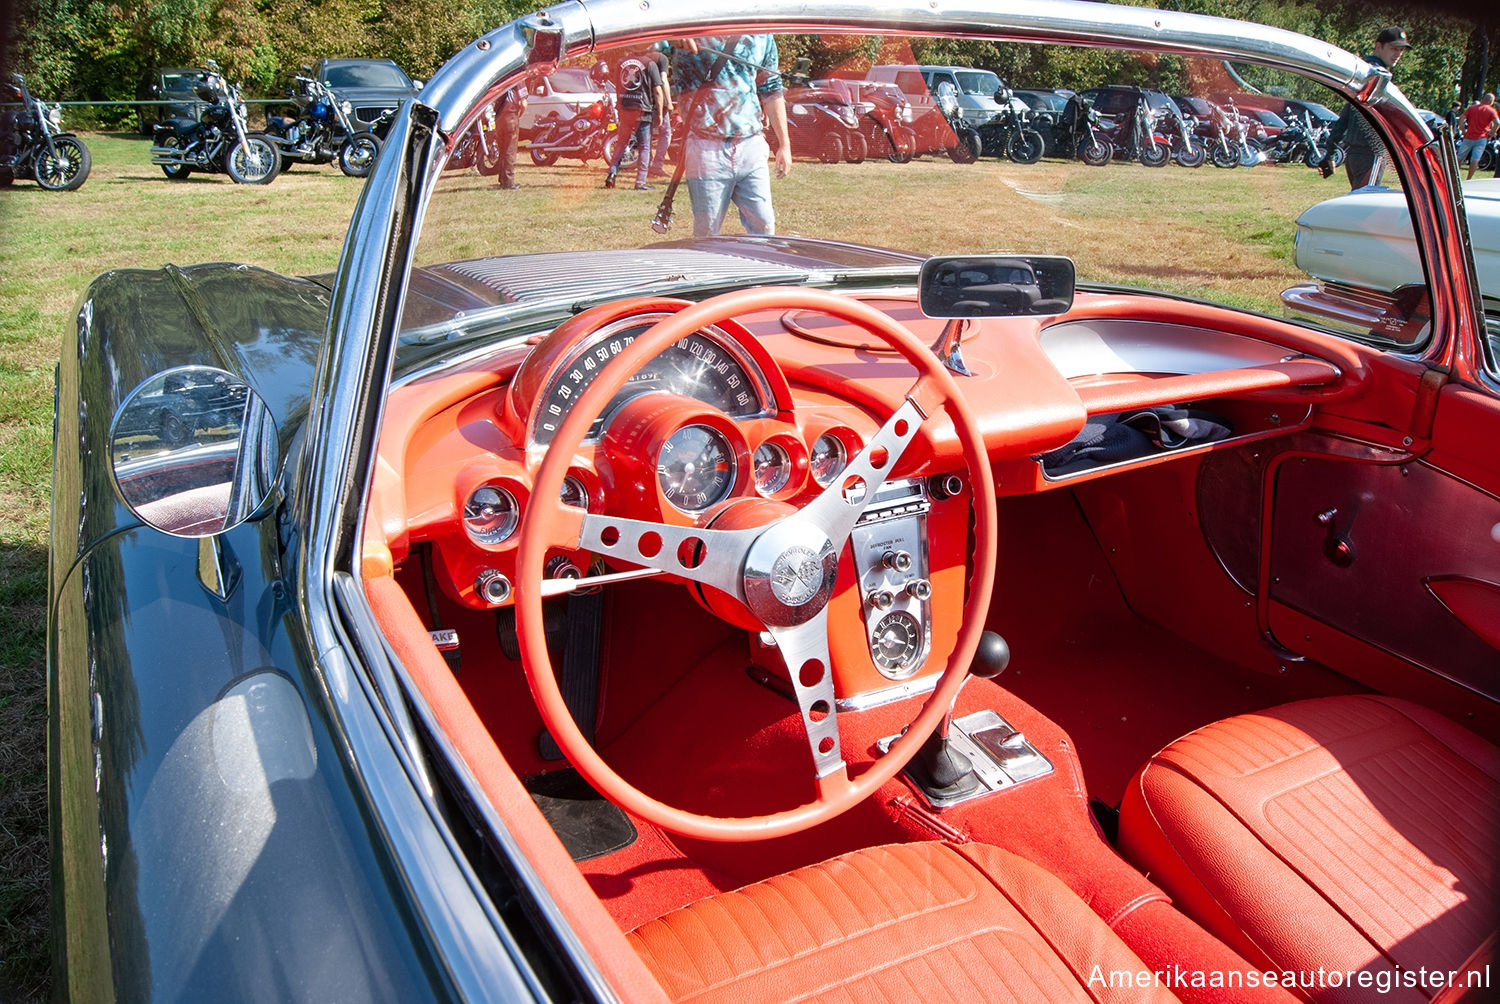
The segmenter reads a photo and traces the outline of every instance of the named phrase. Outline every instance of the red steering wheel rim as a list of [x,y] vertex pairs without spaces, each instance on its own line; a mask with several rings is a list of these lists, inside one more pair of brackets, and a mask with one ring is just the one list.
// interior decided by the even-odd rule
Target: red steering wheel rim
[[[993,479],[981,433],[953,378],[925,344],[898,322],[860,301],[817,290],[792,287],[760,287],[718,295],[667,317],[639,336],[597,376],[569,412],[541,463],[518,534],[516,612],[521,661],[541,717],[568,760],[599,792],[644,819],[671,832],[706,840],[733,841],[770,838],[797,832],[837,816],[875,792],[910,760],[943,717],[963,682],[985,626],[996,562],[997,518]],[[796,308],[814,310],[856,324],[894,347],[920,371],[915,387],[929,382],[956,427],[970,477],[976,546],[959,636],[938,684],[902,737],[855,780],[843,773],[819,780],[817,798],[796,808],[749,817],[720,817],[693,813],[658,801],[627,782],[603,761],[578,729],[560,691],[547,649],[539,587],[549,546],[577,537],[583,514],[557,502],[567,467],[595,418],[635,371],[676,341],[703,328],[743,313]],[[931,400],[921,402],[931,419]]]

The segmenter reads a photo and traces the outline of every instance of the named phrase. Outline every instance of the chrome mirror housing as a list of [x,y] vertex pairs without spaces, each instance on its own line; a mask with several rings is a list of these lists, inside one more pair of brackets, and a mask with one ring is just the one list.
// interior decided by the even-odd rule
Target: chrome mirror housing
[[176,537],[206,537],[225,532],[262,511],[274,491],[280,459],[275,423],[265,402],[239,378],[218,368],[194,365],[175,368],[154,375],[131,392],[117,412],[111,428],[111,468],[118,493],[128,509],[146,524]]

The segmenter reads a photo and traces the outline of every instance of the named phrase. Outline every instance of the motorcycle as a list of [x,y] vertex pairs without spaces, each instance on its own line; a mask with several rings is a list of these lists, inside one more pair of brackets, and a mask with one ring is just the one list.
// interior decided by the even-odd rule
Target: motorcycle
[[980,157],[983,147],[982,141],[978,132],[964,120],[961,114],[956,94],[947,82],[939,85],[937,97],[937,111],[944,121],[938,127],[940,140],[939,147],[945,148],[952,162],[962,164],[972,164]]
[[557,111],[550,112],[535,123],[528,150],[532,162],[538,166],[551,166],[561,157],[575,158],[585,163],[598,158],[612,164],[621,139],[618,130],[618,119],[612,98],[607,97],[595,102],[576,115],[566,119]]
[[1298,116],[1292,116],[1285,128],[1266,152],[1271,161],[1280,164],[1301,160],[1308,167],[1316,168],[1323,161],[1325,154],[1325,144],[1328,127],[1320,124],[1314,124],[1309,114],[1305,112]]
[[[265,137],[277,146],[282,171],[292,163],[325,164],[336,161],[346,177],[365,177],[380,149],[380,140],[369,133],[357,131],[350,117],[351,107],[347,101],[342,102],[320,81],[310,76],[298,75],[291,94],[298,108],[297,118],[279,116],[268,119]],[[310,74],[310,68],[303,67],[304,73]]]
[[1229,169],[1241,166],[1251,167],[1264,162],[1269,158],[1261,146],[1264,135],[1264,127],[1257,121],[1253,123],[1249,118],[1239,113],[1232,100],[1227,100],[1220,108],[1213,123],[1214,133],[1209,145],[1209,157],[1214,166]]
[[1198,137],[1198,123],[1196,117],[1183,113],[1173,117],[1176,127],[1169,135],[1172,160],[1180,166],[1190,168],[1202,167],[1208,157],[1207,145]]
[[1137,160],[1145,166],[1156,168],[1165,166],[1172,157],[1172,148],[1167,136],[1156,130],[1163,113],[1151,108],[1145,100],[1140,99],[1126,121],[1116,121],[1112,139],[1115,146],[1115,156],[1127,160]]
[[184,180],[194,171],[213,173],[224,172],[239,184],[268,184],[279,174],[281,163],[277,145],[263,134],[248,132],[246,110],[238,87],[227,82],[218,71],[216,64],[211,59],[205,63],[209,70],[197,87],[197,96],[207,104],[198,122],[180,116],[154,126],[154,144],[151,149],[151,162],[160,166],[169,180]]
[[908,163],[917,153],[917,134],[910,124],[912,117],[911,105],[900,91],[889,85],[869,84],[861,88],[863,115],[862,122],[867,147],[873,156],[884,156],[893,163]]
[[1035,164],[1041,157],[1046,145],[1043,136],[1030,125],[1029,116],[1017,112],[1012,104],[1012,92],[1003,87],[994,93],[994,99],[1001,109],[990,121],[979,126],[977,130],[983,150],[993,151],[997,159],[1004,157],[1021,164]]
[[1090,166],[1103,167],[1114,158],[1114,145],[1103,128],[1100,114],[1080,96],[1074,93],[1068,100],[1055,129],[1055,147],[1068,153]]
[[0,186],[8,186],[16,179],[33,179],[44,189],[55,191],[77,190],[87,178],[91,168],[91,152],[75,135],[60,131],[60,106],[49,107],[29,93],[21,75],[15,74],[11,77],[13,97],[21,103],[22,111],[5,111],[0,117]]

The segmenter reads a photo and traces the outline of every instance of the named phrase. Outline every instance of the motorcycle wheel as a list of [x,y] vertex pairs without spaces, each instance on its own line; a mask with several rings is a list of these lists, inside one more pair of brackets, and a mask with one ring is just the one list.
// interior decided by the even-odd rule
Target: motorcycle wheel
[[[613,165],[624,141],[618,132],[611,132],[604,139],[598,155],[606,165]],[[580,159],[585,163],[591,158],[586,152]],[[620,166],[625,167],[623,158]]]
[[528,153],[534,165],[545,167],[553,165],[559,157],[553,149],[541,148],[531,144],[528,148]]
[[[186,165],[163,164],[161,167],[164,174],[169,180],[184,180],[191,174],[191,168]],[[178,136],[173,134],[165,137],[159,145],[165,148],[179,150],[183,148],[182,139]]]
[[868,145],[863,135],[856,133],[850,133],[845,159],[850,163],[862,163],[868,155]]
[[1216,168],[1231,169],[1239,166],[1240,161],[1238,151],[1231,149],[1226,149],[1220,144],[1215,143],[1210,150],[1210,160]]
[[842,160],[844,155],[844,146],[842,140],[837,135],[829,134],[823,139],[818,148],[818,159],[824,164],[835,164]]
[[1261,150],[1252,144],[1241,150],[1239,163],[1241,167],[1250,168],[1259,165],[1267,160],[1267,155]]
[[1139,162],[1145,166],[1153,168],[1160,168],[1165,166],[1171,158],[1170,148],[1163,144],[1158,143],[1143,145],[1138,156]]
[[1012,161],[1022,164],[1033,164],[1040,160],[1045,148],[1045,140],[1036,130],[1022,129],[1012,135],[1007,143],[1006,154]]
[[278,175],[280,166],[280,155],[274,144],[260,134],[249,134],[243,147],[236,143],[229,146],[224,159],[225,170],[237,184],[268,184]]
[[982,146],[980,138],[976,132],[967,129],[957,133],[957,143],[948,150],[949,157],[954,163],[963,164],[971,164],[977,161],[981,153]]
[[381,141],[370,133],[358,133],[347,138],[341,146],[338,155],[338,164],[343,174],[349,177],[363,178],[369,174],[377,158],[381,148]]
[[1077,156],[1088,166],[1099,167],[1107,166],[1113,158],[1114,152],[1112,144],[1100,137],[1095,137],[1091,140],[1086,137],[1078,143]]
[[1317,147],[1309,146],[1304,151],[1301,160],[1308,168],[1318,168],[1324,157],[1323,153]]
[[1495,165],[1495,160],[1496,156],[1494,147],[1491,145],[1487,145],[1481,154],[1477,168],[1478,172],[1492,169]]
[[908,127],[901,127],[890,141],[891,146],[886,155],[889,161],[902,164],[908,163],[913,159],[916,148],[917,138],[915,130]]
[[1187,148],[1176,152],[1173,158],[1179,166],[1187,168],[1197,168],[1203,166],[1207,159],[1207,151],[1203,143],[1193,143]]
[[48,154],[45,146],[39,149],[33,167],[33,174],[38,184],[45,189],[55,191],[69,191],[78,189],[87,178],[91,168],[91,156],[87,147],[75,138],[63,136],[54,139],[53,145],[59,156],[55,158]]

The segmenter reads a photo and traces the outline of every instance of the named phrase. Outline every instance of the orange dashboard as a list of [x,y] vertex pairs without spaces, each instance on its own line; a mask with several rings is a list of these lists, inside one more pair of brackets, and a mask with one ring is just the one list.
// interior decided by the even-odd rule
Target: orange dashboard
[[[728,525],[736,506],[749,503],[790,513],[826,490],[912,391],[918,369],[880,339],[848,321],[798,309],[749,312],[681,339],[638,370],[595,419],[570,459],[560,502],[578,511],[680,527]],[[953,323],[962,325],[960,349],[970,375],[958,384],[976,420],[1001,494],[1038,491],[1115,469],[1116,465],[1055,478],[1036,458],[1067,445],[1099,414],[1209,400],[1237,441],[1305,427],[1317,403],[1355,394],[1365,374],[1358,353],[1329,338],[1316,341],[1293,325],[1188,302],[1133,295],[1081,293],[1069,313],[1049,318],[989,318],[951,322],[924,317],[911,299],[883,295],[865,301],[930,345]],[[457,603],[476,608],[504,607],[513,601],[517,528],[531,498],[531,485],[563,418],[599,372],[655,322],[688,305],[683,301],[641,297],[583,311],[539,338],[401,383],[386,401],[364,554],[371,571],[400,565],[414,543],[429,543],[438,584]],[[935,673],[947,654],[928,650],[932,638],[954,638],[969,548],[967,488],[962,450],[953,422],[940,412],[929,416],[892,469],[872,511],[887,523],[860,537],[843,557],[834,605],[864,606],[866,618],[902,629],[835,649],[841,695]],[[548,553],[548,579],[622,572],[594,554],[561,546]],[[1131,458],[1127,464],[1162,462],[1181,452]],[[915,627],[891,616],[909,607]],[[881,644],[906,647],[883,659]]]

